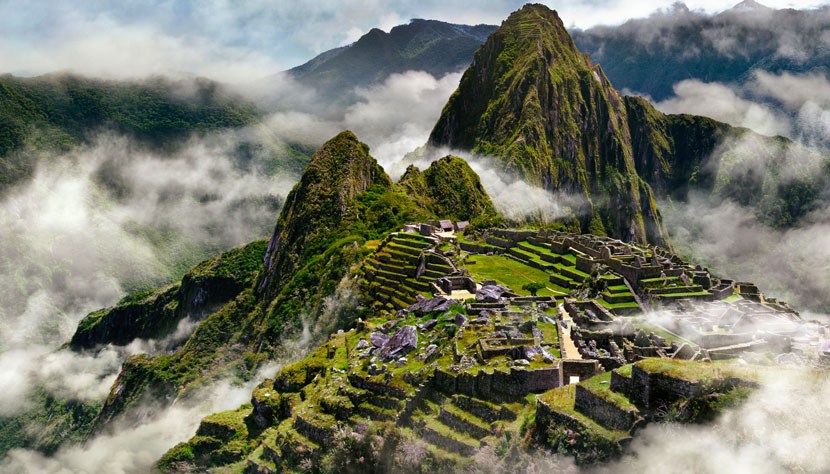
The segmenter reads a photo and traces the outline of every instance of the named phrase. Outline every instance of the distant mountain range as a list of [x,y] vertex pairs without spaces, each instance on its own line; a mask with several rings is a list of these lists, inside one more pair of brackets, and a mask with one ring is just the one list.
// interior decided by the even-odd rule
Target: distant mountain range
[[828,71],[830,64],[830,46],[826,32],[830,24],[830,7],[825,6],[815,10],[771,9],[750,0],[746,0],[732,8],[715,15],[690,10],[682,3],[675,4],[671,10],[657,13],[647,18],[630,20],[618,26],[598,26],[584,30],[571,31],[575,44],[583,51],[590,54],[593,62],[601,65],[611,81],[619,88],[646,94],[655,100],[662,100],[673,95],[673,84],[686,79],[697,79],[707,82],[743,82],[751,78],[751,71],[759,69],[775,73],[784,72]]
[[469,63],[474,52],[497,27],[490,25],[461,25],[432,20],[414,19],[408,24],[396,26],[388,33],[376,28],[371,30],[354,43],[322,53],[308,62],[287,71],[290,76],[329,98],[342,102],[354,99],[354,88],[368,86],[383,80],[391,74],[414,70],[425,71],[437,77],[463,70]]

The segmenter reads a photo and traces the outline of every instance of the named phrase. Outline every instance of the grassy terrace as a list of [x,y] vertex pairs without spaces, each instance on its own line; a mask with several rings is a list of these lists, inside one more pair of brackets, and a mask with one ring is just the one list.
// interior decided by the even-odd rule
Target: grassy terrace
[[629,411],[637,411],[637,409],[629,399],[620,393],[614,392],[610,389],[611,372],[604,372],[579,383],[585,388],[596,395],[624,410]]
[[621,303],[609,303],[603,299],[596,299],[597,303],[606,308],[611,310],[616,309],[638,308],[636,301]]
[[566,292],[548,282],[548,273],[528,266],[517,261],[500,255],[489,256],[485,255],[475,255],[472,260],[467,262],[467,269],[476,281],[492,279],[509,287],[521,295],[530,295],[528,291],[522,289],[523,285],[534,282],[542,282],[546,284],[546,288],[536,293],[540,296],[562,296]]
[[663,374],[670,377],[691,382],[700,382],[706,380],[710,380],[726,378],[738,378],[756,382],[761,381],[768,369],[758,366],[748,366],[729,363],[715,364],[707,364],[683,360],[674,360],[655,358],[648,358],[634,364],[645,372]]
[[686,343],[696,346],[693,342],[679,335],[667,330],[661,326],[643,321],[636,321],[631,324],[637,329],[641,329],[647,333],[651,332],[658,336],[659,336],[666,340],[668,344],[675,342],[679,344]]
[[566,385],[566,386],[554,389],[537,396],[537,399],[549,405],[552,410],[574,418],[591,434],[612,441],[618,441],[629,436],[629,432],[617,430],[610,430],[600,425],[588,417],[574,409],[575,393],[576,385]]

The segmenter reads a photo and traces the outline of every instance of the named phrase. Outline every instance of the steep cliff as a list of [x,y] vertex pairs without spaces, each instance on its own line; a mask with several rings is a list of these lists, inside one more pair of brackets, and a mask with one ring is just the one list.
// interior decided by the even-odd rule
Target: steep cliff
[[72,349],[87,349],[106,344],[125,345],[136,339],[160,338],[172,332],[181,320],[188,317],[197,321],[214,312],[251,285],[261,267],[261,259],[265,249],[266,241],[256,241],[243,247],[231,250],[200,264],[185,274],[181,282],[159,289],[129,295],[121,300],[116,306],[93,312],[81,321],[70,342]]
[[600,68],[578,51],[557,14],[543,5],[527,5],[509,17],[478,51],[431,133],[430,145],[473,150],[478,155],[492,156],[501,168],[549,190],[559,190],[583,196],[587,204],[577,211],[584,229],[630,240],[664,242],[665,233],[649,187],[637,174],[624,101],[611,85]]

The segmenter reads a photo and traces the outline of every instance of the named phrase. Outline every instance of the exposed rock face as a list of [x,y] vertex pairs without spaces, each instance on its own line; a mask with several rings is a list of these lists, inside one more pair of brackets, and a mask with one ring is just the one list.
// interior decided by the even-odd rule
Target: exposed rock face
[[476,292],[476,301],[479,302],[490,303],[499,301],[505,293],[513,293],[510,289],[503,285],[497,284],[489,284],[481,286]]
[[215,311],[251,285],[260,267],[259,263],[265,248],[265,241],[258,241],[241,248],[232,250],[200,264],[187,273],[180,283],[158,290],[144,297],[128,296],[114,307],[93,312],[82,320],[70,342],[72,349],[87,349],[106,344],[125,345],[136,339],[161,338],[175,330],[179,321],[187,317],[197,321]]
[[418,336],[418,332],[415,326],[408,325],[401,328],[390,338],[384,343],[379,352],[381,357],[388,359],[402,356],[417,348]]
[[328,242],[328,232],[336,227],[354,204],[355,197],[374,184],[388,189],[392,184],[390,179],[369,153],[368,147],[359,141],[353,133],[347,131],[341,133],[322,146],[311,159],[300,181],[292,190],[288,196],[267,249],[264,261],[265,267],[258,285],[258,293],[270,300],[277,294],[282,283],[293,274],[306,252],[321,252]]

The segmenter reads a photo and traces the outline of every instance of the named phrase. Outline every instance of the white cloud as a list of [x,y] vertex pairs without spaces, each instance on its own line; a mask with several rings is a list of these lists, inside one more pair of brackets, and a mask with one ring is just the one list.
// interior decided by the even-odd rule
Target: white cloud
[[675,96],[654,104],[661,112],[672,114],[683,113],[706,116],[737,126],[746,127],[765,135],[788,135],[792,132],[788,117],[771,107],[741,98],[734,88],[720,83],[706,83],[696,79],[688,79],[673,85]]
[[830,441],[830,434],[826,429],[830,416],[824,405],[830,393],[830,378],[815,373],[792,371],[785,371],[773,377],[767,377],[761,388],[754,393],[745,404],[727,412],[713,423],[704,425],[652,424],[637,434],[628,453],[618,461],[591,471],[601,473],[630,473],[645,474],[694,472],[702,474],[729,473],[775,474],[783,472],[802,472],[817,473],[830,471],[830,455],[825,448]]

